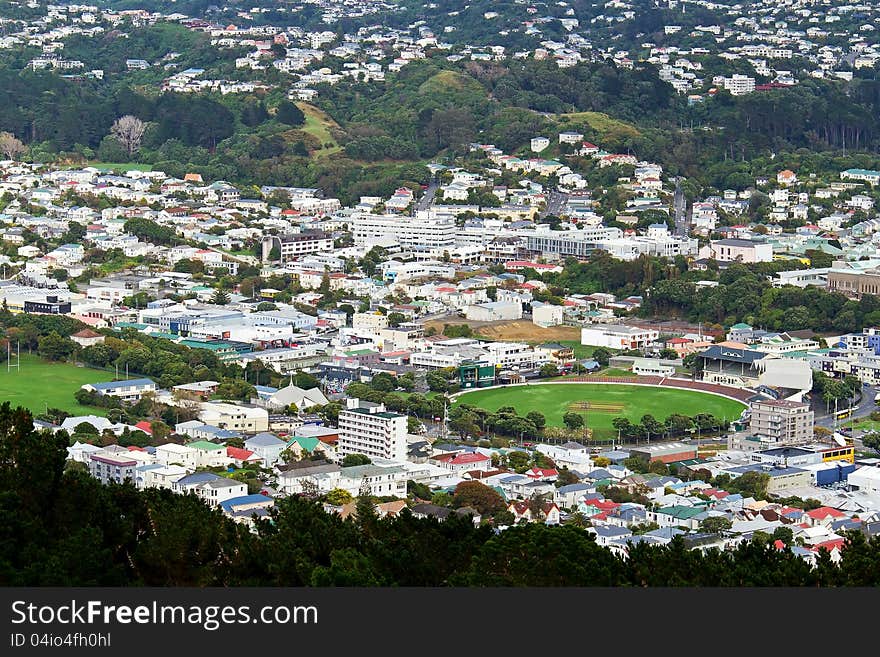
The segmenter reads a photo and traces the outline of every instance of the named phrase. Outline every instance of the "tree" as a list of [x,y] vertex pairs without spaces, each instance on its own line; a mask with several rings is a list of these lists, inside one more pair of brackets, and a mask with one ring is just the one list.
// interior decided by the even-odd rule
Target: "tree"
[[97,436],[99,433],[98,429],[92,424],[88,422],[81,422],[74,427],[74,433],[78,434],[89,435],[93,435]]
[[305,122],[305,114],[295,104],[284,99],[278,106],[276,114],[276,119],[280,122],[292,126],[302,126]]
[[532,411],[526,414],[526,419],[532,422],[539,431],[543,429],[546,424],[546,420],[545,415],[538,411]]
[[22,142],[11,133],[5,131],[0,133],[0,152],[4,155],[6,159],[15,160],[28,149]]
[[863,445],[867,448],[880,452],[880,433],[873,432],[863,436],[861,440],[862,440]]
[[701,521],[700,526],[701,530],[708,533],[716,534],[729,529],[732,527],[732,521],[726,517],[720,516],[711,516]]
[[766,499],[770,475],[763,472],[753,471],[749,471],[742,474],[728,484],[726,488],[729,492],[742,494],[743,496],[752,497],[757,500]]
[[351,502],[354,498],[347,490],[336,488],[326,494],[325,498],[328,503],[335,506],[342,506]]
[[531,459],[528,453],[523,451],[512,451],[507,456],[509,467],[518,473],[522,473],[529,469],[531,465]]
[[493,489],[477,481],[467,481],[457,484],[453,496],[453,502],[456,507],[472,507],[482,515],[490,515],[506,508],[503,498]]
[[559,470],[555,485],[558,487],[579,483],[579,479],[576,474],[566,467],[564,467]]
[[230,302],[230,298],[229,294],[225,291],[220,289],[216,289],[210,299],[210,303],[218,305],[225,305]]
[[429,371],[426,375],[426,382],[430,390],[436,392],[447,392],[449,388],[448,378],[439,372],[437,371]]
[[772,535],[773,540],[781,540],[786,546],[790,546],[794,541],[794,532],[790,527],[784,526],[780,526],[775,529]]
[[696,374],[702,370],[703,360],[698,352],[688,354],[684,357],[683,362],[684,367],[688,369],[691,373]]
[[604,367],[608,366],[610,359],[611,355],[611,351],[604,347],[597,347],[593,350],[592,357],[600,366]]
[[556,365],[552,363],[545,363],[540,369],[539,373],[540,377],[544,378],[548,378],[555,377],[559,376],[559,371]]
[[49,360],[56,361],[60,361],[66,359],[69,355],[73,353],[77,345],[71,340],[60,335],[55,330],[39,339],[37,350],[38,354]]
[[342,467],[348,467],[364,465],[368,465],[372,463],[371,459],[367,455],[356,453],[354,454],[347,454],[343,459],[341,463]]
[[370,383],[370,387],[374,390],[382,392],[390,392],[396,389],[397,385],[394,377],[390,374],[386,372],[380,372],[373,377]]
[[665,426],[655,419],[653,415],[649,414],[646,414],[642,416],[640,424],[648,439],[650,441],[651,436],[657,436],[663,433]]
[[111,128],[111,134],[125,147],[130,157],[139,150],[144,133],[146,129],[146,124],[135,116],[129,115],[124,115],[116,120]]
[[584,419],[580,414],[573,412],[568,412],[563,415],[563,422],[569,430],[575,431],[583,427],[584,423]]
[[636,432],[636,428],[629,419],[621,416],[617,416],[612,421],[612,426],[618,431],[619,437],[623,438],[633,436]]
[[478,435],[480,431],[477,421],[477,417],[474,413],[468,412],[463,412],[449,420],[449,429],[457,433],[463,441],[469,436],[473,437]]
[[397,312],[390,312],[387,317],[388,323],[390,327],[397,327],[402,323],[406,321],[406,316],[401,313]]

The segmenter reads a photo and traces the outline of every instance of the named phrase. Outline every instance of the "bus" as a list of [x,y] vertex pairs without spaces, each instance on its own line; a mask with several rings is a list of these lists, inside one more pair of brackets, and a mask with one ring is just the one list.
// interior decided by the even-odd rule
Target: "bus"
[[846,410],[837,411],[834,416],[836,420],[841,420],[849,418],[852,414],[852,409],[844,409]]

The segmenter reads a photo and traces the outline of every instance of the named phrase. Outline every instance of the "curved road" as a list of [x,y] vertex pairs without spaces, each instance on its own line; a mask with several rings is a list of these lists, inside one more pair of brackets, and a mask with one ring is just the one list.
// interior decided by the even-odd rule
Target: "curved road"
[[[866,417],[872,412],[877,409],[874,399],[878,391],[874,386],[863,386],[861,390],[861,397],[855,406],[853,406],[853,413],[850,419],[857,419]],[[821,400],[816,404],[814,403],[813,407],[816,414],[815,425],[831,429],[836,428],[833,409],[830,414],[819,415],[820,412],[824,413],[825,405]],[[847,406],[838,404],[838,410],[844,410]],[[842,422],[837,422],[838,427]]]

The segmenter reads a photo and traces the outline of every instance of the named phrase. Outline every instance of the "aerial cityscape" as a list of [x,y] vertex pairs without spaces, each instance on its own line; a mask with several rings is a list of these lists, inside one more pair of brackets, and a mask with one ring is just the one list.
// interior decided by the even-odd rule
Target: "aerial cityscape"
[[880,582],[880,5],[829,0],[423,1],[383,0],[103,0],[95,4],[0,0],[0,355],[0,586],[737,586],[866,586]]

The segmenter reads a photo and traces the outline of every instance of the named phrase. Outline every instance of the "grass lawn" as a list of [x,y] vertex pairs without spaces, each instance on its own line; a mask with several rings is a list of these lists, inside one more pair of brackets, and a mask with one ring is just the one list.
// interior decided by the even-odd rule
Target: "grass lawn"
[[[305,132],[317,138],[322,145],[320,149],[314,151],[313,156],[328,155],[341,151],[341,147],[331,135],[330,129],[338,127],[335,121],[324,112],[313,105],[303,102],[296,103],[300,110],[304,113],[306,120],[305,124],[300,128]],[[332,146],[325,148],[323,145],[331,142]]]
[[[567,121],[561,121],[564,127],[571,129],[586,125],[596,132],[600,140],[618,139],[628,137],[639,137],[640,133],[637,128],[630,124],[613,118],[606,114],[599,112],[579,112],[558,115],[558,119],[567,119]],[[602,143],[597,142],[600,148]]]
[[600,370],[594,375],[601,377],[627,377],[635,378],[639,377],[630,370],[619,368],[608,367]]
[[112,380],[112,373],[63,363],[52,363],[33,355],[22,353],[20,370],[11,369],[8,373],[4,362],[0,368],[0,402],[9,401],[13,407],[23,406],[31,410],[34,414],[45,412],[46,407],[62,409],[76,415],[89,414],[106,415],[106,409],[82,406],[77,403],[74,397],[75,392],[84,384]]
[[572,349],[576,358],[579,360],[587,359],[591,357],[596,347],[588,345],[582,345],[579,341],[571,340],[561,340],[557,343]]
[[691,416],[701,413],[709,413],[717,417],[737,419],[745,406],[739,402],[709,394],[687,390],[627,385],[589,384],[569,384],[565,385],[537,385],[506,387],[469,392],[456,398],[454,404],[466,403],[493,411],[503,406],[513,406],[521,416],[531,411],[539,411],[545,415],[548,426],[563,426],[562,416],[577,403],[587,401],[598,406],[595,410],[586,410],[586,425],[593,429],[595,438],[609,438],[617,435],[611,422],[615,417],[622,416],[637,424],[644,414],[651,414],[660,421],[674,413]]
[[880,422],[874,421],[867,418],[862,418],[854,420],[850,420],[840,425],[856,430],[859,430],[867,432],[876,432],[880,431]]

